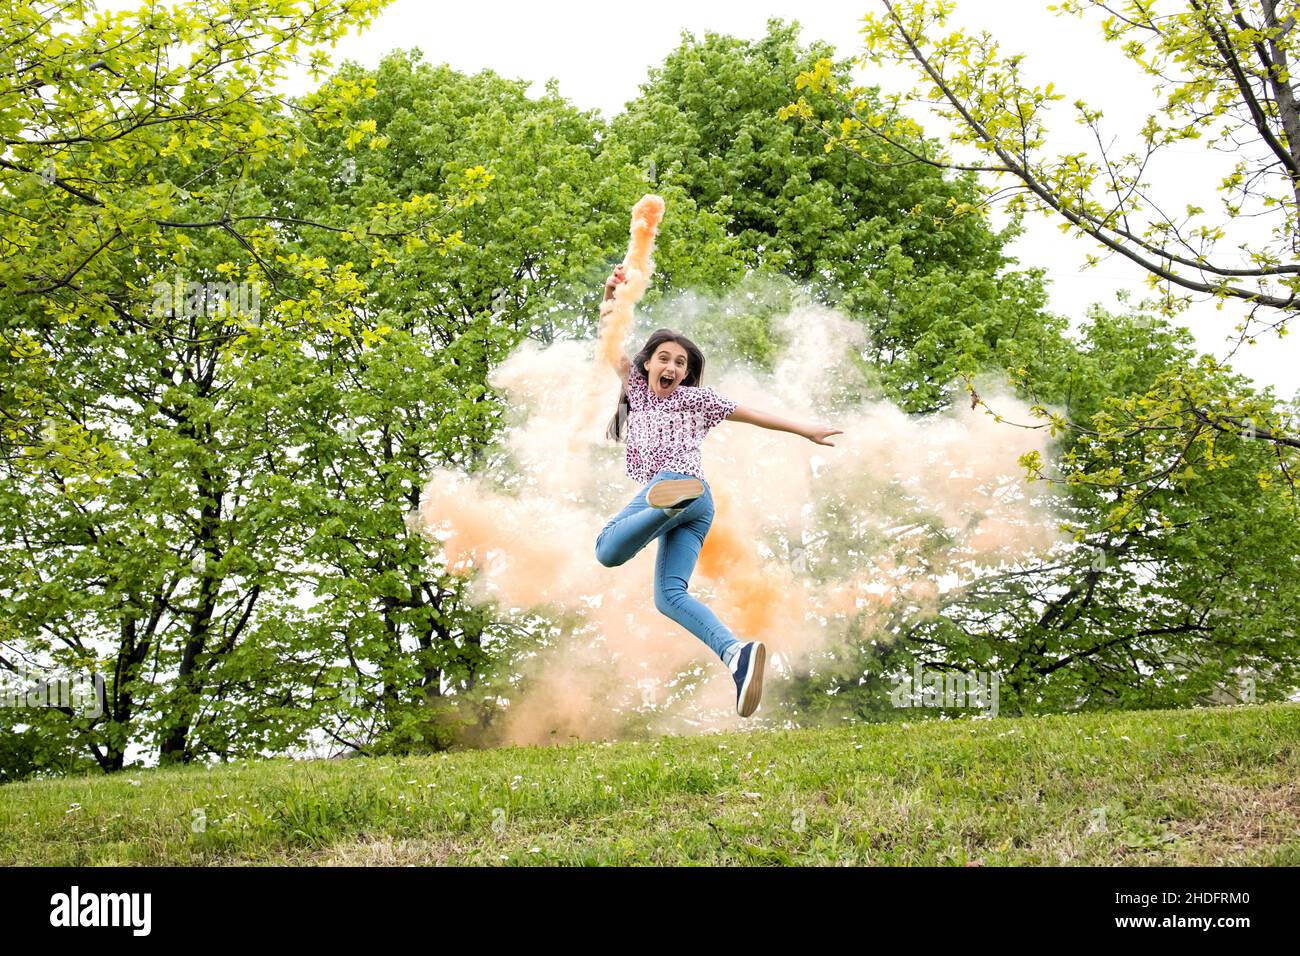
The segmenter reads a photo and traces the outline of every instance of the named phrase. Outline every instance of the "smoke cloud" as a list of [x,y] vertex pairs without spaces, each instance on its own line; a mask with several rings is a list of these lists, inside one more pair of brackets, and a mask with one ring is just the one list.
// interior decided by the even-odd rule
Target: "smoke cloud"
[[[776,320],[783,350],[770,373],[741,366],[716,350],[708,355],[708,384],[728,399],[788,418],[843,429],[828,448],[792,434],[724,420],[709,433],[701,452],[717,510],[689,587],[740,639],[765,641],[769,654],[763,708],[748,720],[735,715],[732,676],[703,642],[654,608],[652,585],[657,540],[620,568],[605,568],[594,557],[599,531],[640,489],[624,472],[624,446],[604,438],[621,387],[603,341],[526,342],[494,372],[491,383],[511,408],[512,419],[492,468],[472,476],[438,469],[426,485],[414,524],[437,541],[448,572],[468,576],[474,601],[495,603],[501,617],[562,622],[540,652],[517,663],[523,679],[496,722],[497,743],[528,744],[610,738],[634,731],[679,734],[773,726],[787,678],[851,637],[886,644],[895,639],[898,619],[932,616],[979,572],[1050,551],[1062,538],[1040,483],[1026,484],[1017,457],[1034,449],[1049,459],[1047,430],[1016,429],[956,393],[948,412],[925,418],[912,417],[888,401],[860,397],[873,391],[858,359],[868,344],[864,327],[827,307],[799,307]],[[644,258],[630,264],[627,301],[606,322],[634,352],[658,324],[633,325],[630,309],[648,283],[656,197],[647,197],[651,214],[641,217]],[[661,306],[675,329],[700,342],[720,304],[685,294]],[[1029,406],[994,381],[976,383],[981,396],[1010,422],[1032,422]]]

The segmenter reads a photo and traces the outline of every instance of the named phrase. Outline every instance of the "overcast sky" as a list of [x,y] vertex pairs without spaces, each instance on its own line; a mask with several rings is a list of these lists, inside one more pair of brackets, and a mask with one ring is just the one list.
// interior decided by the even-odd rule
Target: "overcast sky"
[[[763,35],[768,17],[799,21],[804,42],[819,39],[832,43],[840,55],[857,54],[861,48],[859,29],[863,14],[883,11],[881,0],[834,0],[805,3],[772,0],[666,0],[639,8],[591,1],[539,4],[532,0],[494,0],[484,3],[431,3],[426,0],[395,0],[369,29],[338,44],[333,62],[352,59],[370,67],[394,47],[420,47],[429,61],[472,73],[488,67],[505,76],[532,80],[531,95],[541,95],[546,79],[556,77],[561,93],[582,109],[599,109],[607,119],[622,110],[646,76],[679,42],[683,29],[701,37],[709,30],[755,39]],[[1112,45],[1101,40],[1098,17],[1061,17],[1046,10],[1047,0],[959,0],[954,24],[990,31],[1006,53],[1026,53],[1021,72],[1032,83],[1052,82],[1065,96],[1050,145],[1075,152],[1090,145],[1086,130],[1074,124],[1068,104],[1081,97],[1104,111],[1103,128],[1116,156],[1138,147],[1135,132],[1156,103],[1150,81]],[[1050,281],[1051,307],[1077,325],[1092,301],[1114,306],[1116,289],[1130,288],[1134,303],[1149,294],[1142,268],[1115,254],[1087,273],[1079,271],[1086,254],[1103,252],[1095,242],[1064,237],[1056,220],[1036,215],[1026,219],[1027,231],[1010,249],[1022,267],[1045,266]],[[1217,185],[1232,160],[1190,142],[1162,153],[1166,159],[1146,170],[1155,200],[1176,218],[1189,202],[1205,207],[1211,225],[1220,224]],[[1237,350],[1233,366],[1289,399],[1300,387],[1300,332],[1280,340],[1274,335]],[[1228,353],[1230,333],[1245,311],[1232,301],[1220,311],[1205,303],[1178,319],[1192,329],[1200,349],[1221,357]],[[860,74],[862,81],[881,85],[885,93],[912,84],[910,72],[897,68]],[[1227,254],[1250,234],[1231,232],[1218,248]],[[299,93],[310,83],[304,74],[291,78],[288,92]],[[917,114],[932,134],[943,131],[937,120]],[[639,19],[628,20],[628,9],[646,11]],[[999,228],[1007,218],[998,210],[992,219]],[[1259,230],[1258,220],[1240,225]],[[115,8],[136,4],[117,0]]]

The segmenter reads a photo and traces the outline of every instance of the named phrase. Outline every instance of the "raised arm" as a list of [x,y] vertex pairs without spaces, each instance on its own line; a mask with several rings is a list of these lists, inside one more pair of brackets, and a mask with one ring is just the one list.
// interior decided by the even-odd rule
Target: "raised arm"
[[818,424],[796,422],[747,406],[739,405],[725,420],[751,424],[770,429],[789,432],[807,438],[815,443],[834,447],[834,443],[825,440],[828,436],[843,433],[842,431]]
[[[611,276],[606,281],[603,300],[600,307],[600,315],[602,323],[611,311],[615,287],[625,280],[623,263],[619,263],[615,268]],[[627,354],[623,348],[617,363],[617,371],[625,386],[630,371],[631,361]]]

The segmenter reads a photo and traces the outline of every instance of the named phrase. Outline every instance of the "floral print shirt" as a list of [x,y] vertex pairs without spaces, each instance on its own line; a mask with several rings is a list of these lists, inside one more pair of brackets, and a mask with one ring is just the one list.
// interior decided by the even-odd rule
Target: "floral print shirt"
[[739,404],[720,396],[710,388],[679,385],[666,397],[657,396],[650,387],[644,370],[633,363],[626,382],[629,407],[626,435],[626,473],[643,485],[663,469],[703,478],[699,445],[709,430],[732,413]]

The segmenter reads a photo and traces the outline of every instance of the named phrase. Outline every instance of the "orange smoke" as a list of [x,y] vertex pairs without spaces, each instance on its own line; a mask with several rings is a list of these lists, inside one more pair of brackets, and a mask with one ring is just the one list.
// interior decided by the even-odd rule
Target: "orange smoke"
[[[624,473],[624,445],[604,439],[604,426],[617,400],[618,383],[609,373],[607,345],[621,346],[653,269],[650,256],[663,202],[649,195],[636,204],[625,282],[599,341],[524,342],[489,379],[517,416],[485,470],[468,476],[443,468],[431,474],[412,524],[434,539],[449,572],[469,576],[471,600],[494,603],[494,620],[542,635],[543,647],[514,663],[522,679],[494,723],[497,742],[524,744],[615,737],[628,732],[685,733],[764,726],[767,715],[778,718],[785,678],[856,633],[886,646],[901,634],[900,620],[932,617],[983,569],[1033,556],[1062,539],[1043,484],[1026,485],[1017,458],[1030,449],[1050,457],[1046,431],[1013,429],[958,400],[944,413],[919,419],[886,401],[844,398],[871,393],[858,358],[866,344],[864,326],[827,308],[800,308],[776,320],[783,348],[770,375],[727,364],[727,356],[709,357],[719,395],[796,420],[824,422],[844,431],[829,448],[788,433],[725,420],[710,432],[701,449],[717,510],[688,587],[738,638],[763,640],[771,650],[762,709],[746,721],[735,715],[731,675],[702,641],[654,608],[653,583],[658,541],[616,569],[601,566],[593,553],[598,532],[640,490]],[[723,306],[695,309],[696,299],[686,294],[663,306],[687,336]],[[979,393],[1011,421],[1030,421],[1029,406],[993,383],[980,383]]]
[[599,336],[598,355],[609,367],[616,368],[619,360],[624,353],[624,343],[633,325],[634,307],[648,288],[654,269],[652,256],[656,234],[664,213],[664,200],[657,195],[647,194],[633,206],[629,246],[624,262],[626,280],[615,287],[612,310],[602,320]]
[[806,607],[805,597],[791,574],[782,574],[779,567],[766,566],[745,531],[753,526],[734,513],[730,487],[711,483],[715,507],[715,517],[701,549],[697,565],[697,575],[716,581],[726,581],[725,593],[711,605],[716,614],[738,635],[762,635],[770,653],[789,653],[801,650],[798,646],[786,646],[788,633],[778,625],[787,617],[802,617]]

